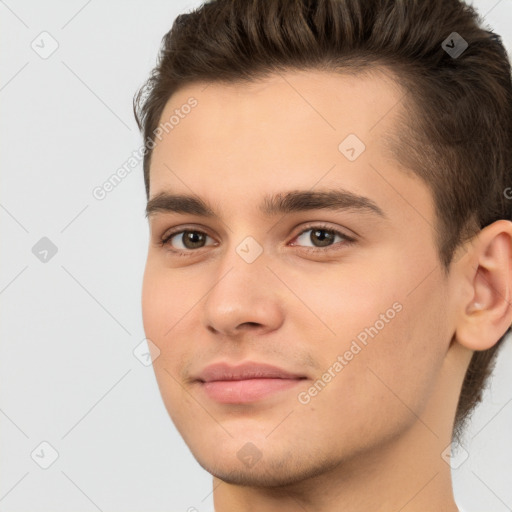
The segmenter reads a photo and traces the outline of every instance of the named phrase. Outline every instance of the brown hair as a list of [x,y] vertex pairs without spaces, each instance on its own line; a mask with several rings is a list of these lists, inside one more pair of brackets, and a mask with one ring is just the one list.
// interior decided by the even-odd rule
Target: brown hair
[[[179,15],[163,39],[158,62],[150,77],[134,98],[134,114],[145,139],[144,174],[146,193],[149,197],[149,170],[155,135],[164,106],[178,88],[196,82],[239,82],[255,80],[286,69],[318,69],[334,72],[358,72],[384,68],[400,83],[405,93],[398,114],[400,133],[387,136],[388,147],[399,163],[419,176],[432,191],[436,209],[436,242],[442,268],[447,275],[456,250],[481,229],[499,219],[512,219],[511,203],[504,191],[512,180],[512,91],[510,63],[499,36],[481,26],[483,21],[472,7],[459,0],[213,0],[188,13]],[[465,377],[456,413],[454,435],[458,437],[468,416],[481,398],[485,382],[493,367],[496,352],[509,330],[491,349],[474,353]],[[447,51],[455,45],[454,41],[465,41],[468,46],[459,56]]]

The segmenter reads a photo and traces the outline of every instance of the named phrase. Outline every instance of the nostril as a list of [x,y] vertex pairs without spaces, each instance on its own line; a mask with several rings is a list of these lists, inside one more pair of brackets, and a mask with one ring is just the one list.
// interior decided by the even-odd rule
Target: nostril
[[253,327],[251,326],[259,327],[261,324],[254,322],[246,322],[242,324],[241,327],[245,326],[249,326]]

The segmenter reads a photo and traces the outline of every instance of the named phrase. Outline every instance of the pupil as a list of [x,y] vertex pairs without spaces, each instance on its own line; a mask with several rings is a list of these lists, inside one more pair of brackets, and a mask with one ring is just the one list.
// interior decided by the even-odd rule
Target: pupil
[[203,235],[199,233],[195,232],[186,232],[184,245],[188,248],[196,248],[196,247],[201,245],[201,242],[203,242]]
[[[333,234],[324,229],[320,229],[322,230],[316,230],[312,231],[311,236],[311,240],[314,244],[315,242],[312,237],[315,236],[318,240],[320,244],[320,246],[327,246],[332,240]],[[326,236],[321,236],[322,233],[326,234]]]

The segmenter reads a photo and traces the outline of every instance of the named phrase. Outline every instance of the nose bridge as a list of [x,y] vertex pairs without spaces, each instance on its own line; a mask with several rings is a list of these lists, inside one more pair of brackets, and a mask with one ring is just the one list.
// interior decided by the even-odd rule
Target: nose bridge
[[268,258],[268,251],[264,251],[263,233],[259,232],[257,234],[251,233],[247,226],[237,226],[236,223],[231,223],[229,236],[226,240],[225,252],[220,256],[218,266],[218,279],[230,275],[229,279],[233,279],[235,273],[238,280],[261,282],[265,275],[271,272],[265,266],[269,263]]

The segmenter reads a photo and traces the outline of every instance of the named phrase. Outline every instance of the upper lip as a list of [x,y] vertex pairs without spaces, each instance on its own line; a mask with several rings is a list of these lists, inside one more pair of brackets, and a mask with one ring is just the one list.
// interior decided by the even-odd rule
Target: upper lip
[[203,382],[217,381],[238,380],[265,378],[299,379],[306,378],[306,376],[290,372],[278,367],[263,363],[249,362],[237,365],[232,365],[225,362],[220,362],[206,366],[197,376],[196,379]]

